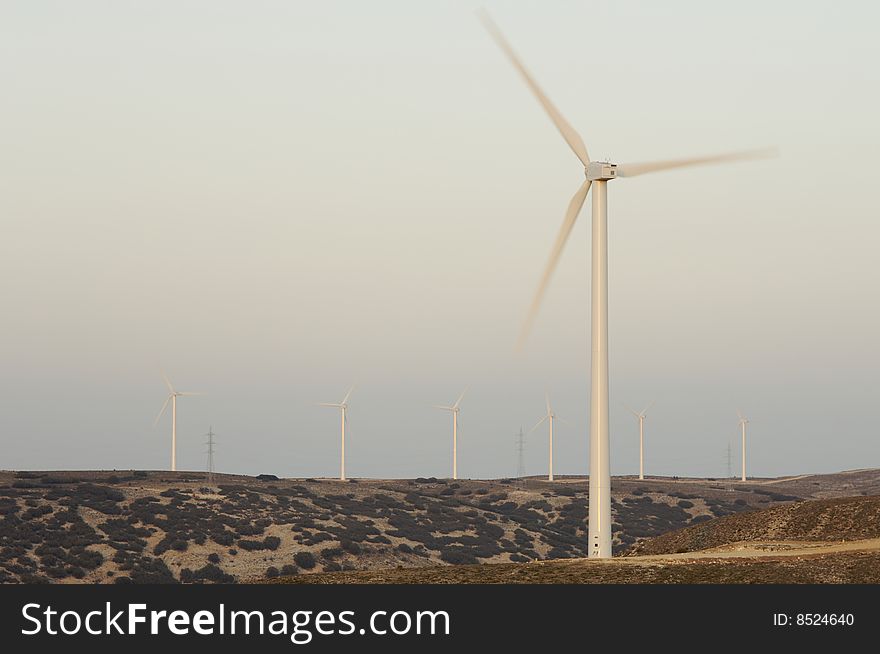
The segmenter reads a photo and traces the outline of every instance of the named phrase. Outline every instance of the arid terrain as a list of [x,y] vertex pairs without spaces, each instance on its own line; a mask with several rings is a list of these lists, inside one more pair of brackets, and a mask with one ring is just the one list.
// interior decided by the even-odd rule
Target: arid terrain
[[715,519],[640,542],[620,557],[602,561],[584,559],[536,561],[525,564],[498,564],[350,572],[275,579],[275,583],[395,583],[399,584],[452,583],[574,583],[578,584],[719,583],[775,584],[788,583],[880,583],[880,496],[827,500],[807,500]]
[[[588,500],[585,478],[494,480],[325,480],[219,475],[210,487],[202,474],[134,471],[72,472],[0,472],[0,581],[7,583],[70,582],[198,583],[270,580],[329,582],[457,583],[462,582],[684,582],[708,579],[707,565],[720,582],[744,580],[744,566],[763,580],[810,580],[808,568],[798,563],[821,555],[827,563],[819,581],[876,580],[880,554],[875,546],[828,551],[827,538],[880,538],[880,534],[840,529],[834,515],[810,523],[804,516],[784,522],[782,510],[802,506],[792,502],[805,499],[864,498],[865,505],[850,516],[852,520],[864,520],[880,494],[880,469],[754,480],[652,478],[641,481],[627,476],[613,479],[614,552],[639,553],[609,562],[583,561]],[[767,525],[746,527],[749,517],[773,515],[772,525],[788,524],[776,533]],[[732,556],[733,538],[748,542],[759,556]],[[765,546],[757,542],[798,541],[797,545]]]

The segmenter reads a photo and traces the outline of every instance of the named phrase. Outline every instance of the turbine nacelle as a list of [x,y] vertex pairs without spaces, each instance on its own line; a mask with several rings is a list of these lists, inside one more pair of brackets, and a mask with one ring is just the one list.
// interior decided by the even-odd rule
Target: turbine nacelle
[[585,175],[587,180],[591,181],[604,181],[618,178],[617,171],[617,164],[595,161],[588,164],[585,168]]

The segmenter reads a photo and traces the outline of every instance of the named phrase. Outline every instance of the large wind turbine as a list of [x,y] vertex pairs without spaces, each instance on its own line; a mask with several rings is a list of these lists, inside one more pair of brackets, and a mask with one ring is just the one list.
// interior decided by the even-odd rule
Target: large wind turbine
[[549,466],[548,481],[554,481],[553,468],[553,445],[554,421],[558,418],[553,412],[550,405],[549,396],[545,394],[547,412],[534,426],[528,433],[531,433],[547,420],[549,428]]
[[588,193],[592,189],[591,338],[590,461],[588,556],[606,558],[611,556],[611,506],[610,489],[608,357],[607,214],[607,181],[622,177],[627,177],[676,168],[767,156],[768,151],[749,151],[694,158],[630,164],[617,164],[604,161],[591,161],[582,138],[565,119],[529,74],[488,14],[483,11],[480,15],[487,29],[524,79],[584,168],[585,179],[570,201],[563,222],[532,303],[519,341],[522,345],[530,328],[550,279]]
[[746,482],[746,425],[750,422],[739,410],[738,412],[739,424],[741,428],[742,450],[742,458],[741,481]]
[[168,389],[169,393],[159,413],[154,421],[154,427],[164,414],[170,401],[171,404],[172,427],[171,434],[171,471],[176,471],[176,429],[177,407],[177,398],[181,396],[190,396],[203,395],[203,393],[197,392],[184,392],[176,391],[166,375],[163,371],[162,376]]
[[460,404],[465,394],[466,390],[464,390],[452,406],[434,405],[434,408],[450,411],[453,417],[453,472],[452,476],[453,480],[457,480],[457,441],[458,417],[460,410]]
[[650,409],[654,402],[652,400],[641,412],[637,412],[633,409],[629,409],[632,414],[639,420],[639,451],[640,455],[639,462],[639,479],[643,481],[644,477],[644,421],[646,417],[647,410]]
[[341,454],[340,481],[345,481],[345,437],[346,433],[348,401],[354,389],[353,385],[346,394],[341,403],[320,403],[319,406],[338,408],[341,410]]

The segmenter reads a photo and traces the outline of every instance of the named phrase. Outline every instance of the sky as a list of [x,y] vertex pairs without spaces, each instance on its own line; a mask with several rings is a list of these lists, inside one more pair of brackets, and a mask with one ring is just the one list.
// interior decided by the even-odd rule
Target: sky
[[[555,436],[555,473],[586,474],[588,464],[589,330],[589,200],[576,225],[526,348],[517,354],[515,341],[570,198],[583,179],[582,167],[474,15],[481,3],[464,1],[82,1],[5,0],[0,15],[0,469],[167,469],[170,456],[170,417],[152,425],[166,395],[162,368],[179,390],[205,392],[178,402],[178,469],[205,469],[205,432],[214,427],[219,472],[309,477],[338,475],[339,416],[318,402],[339,402],[352,384],[346,468],[351,477],[450,476],[451,417],[430,405],[452,403],[463,389],[458,474],[472,478],[507,477],[517,472],[516,433],[541,419],[546,391],[560,417]],[[592,157],[623,163],[776,146],[779,157],[616,180],[609,184],[609,275],[612,474],[638,471],[638,424],[628,410],[655,402],[645,422],[647,474],[718,477],[740,470],[737,410],[748,416],[748,472],[762,477],[880,466],[876,418],[880,361],[880,220],[875,178],[880,157],[879,7],[870,2],[486,1],[485,5],[540,84],[585,140]],[[543,425],[526,436],[526,473],[546,473],[547,435]]]

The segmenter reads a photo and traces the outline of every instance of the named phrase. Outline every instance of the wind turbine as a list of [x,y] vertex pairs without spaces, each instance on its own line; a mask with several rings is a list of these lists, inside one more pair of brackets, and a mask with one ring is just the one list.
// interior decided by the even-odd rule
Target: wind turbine
[[741,428],[742,448],[742,456],[741,481],[746,482],[746,425],[750,422],[739,410],[738,412],[739,424]]
[[354,389],[354,385],[348,391],[343,399],[341,403],[320,403],[318,406],[338,408],[341,410],[341,454],[340,481],[345,481],[345,441],[347,418],[348,401]]
[[549,468],[548,481],[554,481],[553,468],[553,430],[554,420],[559,419],[553,412],[550,405],[549,396],[545,394],[547,412],[533,427],[528,433],[531,433],[546,421],[548,421],[549,431]]
[[607,182],[620,177],[632,177],[647,173],[689,166],[757,158],[768,155],[769,151],[749,151],[694,158],[630,164],[617,164],[605,161],[591,161],[583,140],[538,86],[485,10],[478,13],[487,29],[528,85],[584,168],[585,179],[570,201],[563,222],[532,303],[519,340],[521,347],[534,319],[546,289],[579,213],[592,186],[591,345],[590,452],[590,470],[588,556],[602,558],[611,557],[611,503],[610,492],[608,346],[607,223]]
[[453,418],[453,470],[452,479],[457,480],[457,441],[458,419],[460,408],[460,404],[465,394],[467,389],[465,389],[452,406],[434,405],[434,407],[442,410],[451,411]]
[[632,414],[638,418],[639,422],[639,450],[640,454],[639,469],[639,479],[644,480],[644,432],[643,427],[647,411],[652,407],[655,401],[651,401],[641,412],[637,412],[633,409],[629,409]]
[[169,393],[159,413],[154,421],[154,427],[164,414],[170,401],[171,404],[172,427],[171,436],[171,471],[176,471],[176,430],[177,408],[177,398],[183,396],[191,396],[204,395],[204,393],[196,392],[186,392],[176,391],[166,375],[162,371],[162,376],[168,389]]

